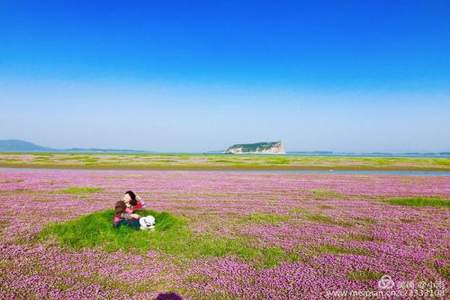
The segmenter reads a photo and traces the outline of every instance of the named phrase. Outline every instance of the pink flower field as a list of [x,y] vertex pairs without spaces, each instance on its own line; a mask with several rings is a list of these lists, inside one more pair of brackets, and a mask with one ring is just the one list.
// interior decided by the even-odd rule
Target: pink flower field
[[[450,263],[450,211],[448,206],[407,206],[390,204],[389,199],[400,197],[449,200],[450,196],[450,177],[428,176],[301,174],[204,171],[150,171],[22,170],[2,169],[0,173],[0,238],[0,299],[154,299],[161,293],[173,292],[186,299],[289,299],[384,298],[448,298]],[[150,245],[147,252],[127,250],[108,251],[100,247],[70,248],[53,239],[43,240],[38,238],[42,229],[51,222],[61,223],[110,208],[130,189],[141,195],[149,209],[166,212],[186,220],[191,235],[237,241],[257,255],[249,256],[217,251],[189,257],[180,252],[163,251],[156,245]],[[391,285],[380,285],[382,275],[387,275]],[[81,192],[71,192],[74,187],[80,188]],[[210,247],[220,247],[211,243]]]

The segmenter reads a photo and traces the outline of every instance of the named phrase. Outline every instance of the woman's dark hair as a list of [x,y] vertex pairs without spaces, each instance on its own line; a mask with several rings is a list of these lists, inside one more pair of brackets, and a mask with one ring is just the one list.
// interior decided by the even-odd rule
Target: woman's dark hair
[[130,204],[134,206],[138,204],[137,203],[136,194],[132,191],[131,190],[124,193],[127,194],[130,196],[131,200],[130,199]]
[[126,206],[125,202],[121,201],[118,201],[115,205],[115,214],[116,216],[122,214],[120,213],[124,213],[126,210]]

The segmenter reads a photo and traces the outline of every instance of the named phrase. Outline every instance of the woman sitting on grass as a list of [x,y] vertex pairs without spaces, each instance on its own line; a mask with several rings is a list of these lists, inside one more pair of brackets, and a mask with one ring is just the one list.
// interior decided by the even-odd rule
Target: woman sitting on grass
[[144,204],[141,198],[132,191],[127,191],[124,196],[122,201],[118,201],[115,205],[115,210],[113,222],[113,227],[117,228],[122,225],[126,225],[131,227],[135,229],[139,229],[140,227],[139,219],[140,217],[139,215],[134,213],[134,211],[143,208]]

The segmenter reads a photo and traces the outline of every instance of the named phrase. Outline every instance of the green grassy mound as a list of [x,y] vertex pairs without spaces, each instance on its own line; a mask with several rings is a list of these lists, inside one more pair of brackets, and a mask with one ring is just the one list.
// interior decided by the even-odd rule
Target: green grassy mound
[[290,258],[289,254],[285,253],[283,249],[275,247],[265,248],[253,247],[249,241],[242,238],[228,238],[206,233],[193,233],[188,226],[188,220],[165,212],[159,212],[148,210],[139,212],[141,216],[151,215],[155,217],[156,221],[155,231],[149,231],[135,230],[126,226],[116,229],[112,227],[113,209],[108,209],[62,223],[50,223],[41,231],[38,237],[41,241],[55,238],[61,246],[75,249],[90,248],[98,248],[111,252],[119,250],[145,252],[149,250],[156,250],[168,254],[184,258],[193,258],[213,256],[217,257],[233,255],[262,267],[270,267]]
[[399,205],[407,206],[422,207],[439,207],[450,208],[450,199],[446,199],[435,197],[406,197],[402,198],[392,198],[387,200],[388,204]]

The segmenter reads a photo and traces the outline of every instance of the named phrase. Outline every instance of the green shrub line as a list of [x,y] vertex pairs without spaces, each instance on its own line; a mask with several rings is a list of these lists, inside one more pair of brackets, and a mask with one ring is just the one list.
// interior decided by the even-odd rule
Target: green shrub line
[[249,241],[242,238],[228,238],[208,233],[193,233],[188,227],[188,220],[182,217],[173,215],[166,212],[159,212],[150,210],[140,211],[140,216],[151,215],[155,217],[156,221],[155,231],[149,231],[135,230],[126,226],[116,229],[112,227],[113,209],[108,209],[61,223],[51,223],[45,226],[38,236],[38,240],[42,242],[54,239],[62,246],[74,249],[93,248],[99,248],[108,252],[114,252],[119,250],[145,253],[150,250],[155,250],[167,254],[189,259],[204,257],[220,257],[232,255],[238,257],[259,267],[265,268],[274,266],[286,260],[290,260],[293,256],[286,253],[282,248],[276,247],[259,248],[251,245]]
[[450,199],[446,199],[437,197],[398,197],[394,198],[391,198],[386,200],[387,203],[394,205],[410,206],[417,207],[439,207],[450,208]]

